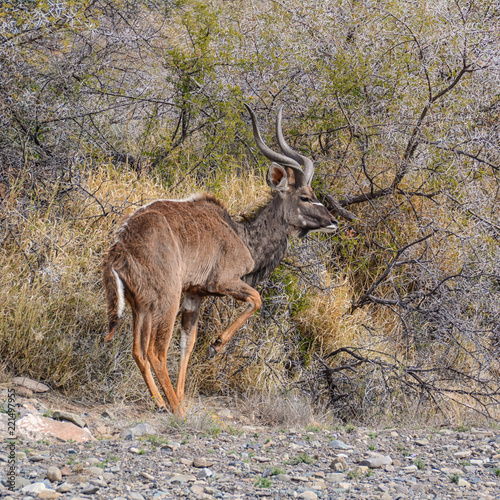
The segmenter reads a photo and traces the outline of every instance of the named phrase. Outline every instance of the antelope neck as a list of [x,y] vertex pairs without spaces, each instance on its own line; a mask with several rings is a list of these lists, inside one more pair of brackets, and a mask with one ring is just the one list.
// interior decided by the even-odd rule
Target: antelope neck
[[235,228],[238,235],[245,244],[249,250],[255,263],[253,271],[244,277],[244,281],[252,286],[267,278],[278,265],[284,256],[286,251],[290,234],[290,230],[285,220],[285,212],[282,199],[279,195],[275,195],[271,201],[259,211],[253,219],[236,224]]

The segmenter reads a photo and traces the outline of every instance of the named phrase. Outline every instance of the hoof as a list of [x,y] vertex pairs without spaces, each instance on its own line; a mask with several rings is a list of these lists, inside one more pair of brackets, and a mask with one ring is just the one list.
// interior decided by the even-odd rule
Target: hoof
[[215,348],[213,346],[209,346],[206,352],[206,355],[207,359],[210,359],[216,356],[217,352]]

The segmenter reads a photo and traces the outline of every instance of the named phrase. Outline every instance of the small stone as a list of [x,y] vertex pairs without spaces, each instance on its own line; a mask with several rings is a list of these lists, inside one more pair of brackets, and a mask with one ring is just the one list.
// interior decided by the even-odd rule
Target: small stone
[[430,444],[429,440],[427,438],[423,438],[421,439],[417,439],[414,443],[420,446],[426,446]]
[[410,492],[414,495],[424,495],[427,493],[428,489],[427,485],[420,483],[419,483],[412,485],[410,488]]
[[280,481],[286,482],[290,482],[291,480],[291,476],[287,474],[279,474],[275,476],[276,479]]
[[348,490],[349,492],[351,488],[351,484],[349,483],[344,482],[340,482],[338,486],[343,490],[347,492]]
[[334,458],[330,464],[330,468],[334,469],[336,471],[341,471],[345,470],[349,467],[348,466],[347,462],[344,457],[340,456],[338,456]]
[[131,492],[129,495],[130,499],[133,500],[145,500],[143,496],[139,493],[135,492]]
[[131,440],[136,438],[137,436],[148,435],[156,435],[157,433],[155,428],[149,424],[145,423],[142,423],[123,431],[120,435],[123,439]]
[[196,481],[196,477],[193,475],[185,474],[177,474],[173,476],[168,480],[169,483],[174,484],[178,483],[183,484],[188,482],[192,482]]
[[153,476],[150,474],[146,472],[141,472],[141,476],[150,481],[154,481],[154,476]]
[[213,474],[213,472],[208,468],[203,468],[199,470],[197,474],[198,479],[205,479],[212,476]]
[[99,467],[96,467],[92,466],[87,469],[89,473],[90,473],[94,475],[99,476],[103,473],[103,469]]
[[302,499],[313,500],[317,500],[318,498],[317,494],[312,491],[308,490],[306,490],[299,495],[298,498]]
[[56,499],[62,496],[62,493],[60,493],[54,490],[48,489],[39,493],[38,498],[50,500],[52,499]]
[[263,463],[270,462],[272,458],[260,456],[254,456],[253,459],[258,462]]
[[203,486],[199,485],[192,485],[190,488],[190,492],[197,498],[202,498],[206,495],[205,494]]
[[14,489],[17,490],[24,488],[26,486],[30,485],[30,481],[25,478],[18,475],[15,478]]
[[415,465],[409,465],[411,466],[402,467],[402,471],[407,474],[416,472],[418,469],[419,468]]
[[99,489],[100,488],[96,485],[89,485],[85,487],[84,487],[81,492],[82,494],[91,495],[96,493]]
[[78,427],[82,428],[86,427],[86,424],[84,420],[79,416],[73,413],[59,410],[57,410],[53,412],[52,418],[56,420],[67,421],[71,422],[78,426]]
[[292,476],[291,479],[294,482],[307,482],[308,480],[309,479],[305,476],[298,475],[300,476]]
[[468,488],[472,485],[469,482],[462,478],[459,478],[458,483],[457,483],[459,487],[464,487]]
[[42,491],[47,490],[47,489],[46,485],[42,482],[36,482],[31,484],[30,484],[21,488],[21,492],[26,493],[40,494]]
[[461,476],[464,474],[462,470],[457,468],[450,468],[444,467],[439,470],[442,472],[442,473],[450,476],[456,475]]
[[37,381],[31,379],[26,377],[15,377],[11,380],[14,384],[25,388],[37,393],[41,393],[50,391],[50,387]]
[[179,463],[186,465],[190,467],[193,466],[193,459],[189,459],[182,457],[180,458],[179,459]]
[[21,386],[17,386],[15,390],[16,395],[23,397],[30,398],[32,395],[33,397],[33,391],[27,388]]
[[170,450],[168,451],[174,452],[178,450],[181,446],[181,444],[179,443],[168,443],[170,444],[165,444],[161,446],[161,449],[164,450]]
[[327,482],[334,483],[338,483],[344,480],[345,478],[345,474],[339,473],[329,473],[331,474],[326,474],[326,476],[325,478]]
[[472,455],[472,451],[470,450],[467,450],[463,451],[455,452],[454,455],[455,458],[460,459],[468,458]]
[[97,486],[101,488],[102,487],[106,487],[107,485],[107,484],[104,480],[100,479],[92,479],[88,482],[90,482],[90,484]]
[[72,485],[68,483],[65,482],[56,488],[56,491],[60,493],[65,493],[71,491],[72,487]]
[[210,461],[203,457],[198,457],[193,460],[193,466],[197,468],[204,468],[213,466],[214,462]]
[[340,449],[345,450],[350,449],[353,447],[351,446],[346,444],[339,440],[333,440],[329,442],[328,446],[335,449]]
[[363,460],[359,462],[359,465],[364,466],[366,466],[370,468],[380,468],[392,464],[392,460],[390,456],[377,455]]
[[139,454],[140,450],[138,448],[134,447],[131,447],[127,450],[131,453],[135,454]]
[[53,482],[57,481],[58,482],[62,480],[62,473],[61,471],[58,467],[52,466],[47,470],[47,479]]

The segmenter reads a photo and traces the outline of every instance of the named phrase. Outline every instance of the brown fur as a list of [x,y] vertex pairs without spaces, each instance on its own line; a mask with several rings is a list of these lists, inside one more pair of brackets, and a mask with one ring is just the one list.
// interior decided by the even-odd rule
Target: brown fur
[[[326,208],[319,203],[310,187],[296,182],[297,176],[291,167],[272,164],[269,173],[269,184],[278,194],[251,219],[241,222],[234,221],[220,202],[209,196],[198,196],[182,201],[158,200],[140,208],[122,223],[105,259],[103,271],[103,280],[108,310],[109,331],[106,340],[110,340],[116,330],[125,301],[129,303],[133,317],[133,356],[138,365],[151,395],[159,407],[165,407],[165,403],[152,376],[152,368],[172,410],[181,412],[188,361],[195,342],[199,310],[202,299],[208,295],[229,296],[248,304],[246,310],[224,330],[208,352],[211,357],[220,351],[236,331],[261,305],[260,295],[252,286],[268,276],[279,263],[285,252],[290,235],[294,233],[304,234],[312,230],[334,230],[336,223]],[[172,386],[166,365],[167,353],[177,312],[181,309],[181,358],[176,391]],[[185,299],[181,307],[181,294]]]

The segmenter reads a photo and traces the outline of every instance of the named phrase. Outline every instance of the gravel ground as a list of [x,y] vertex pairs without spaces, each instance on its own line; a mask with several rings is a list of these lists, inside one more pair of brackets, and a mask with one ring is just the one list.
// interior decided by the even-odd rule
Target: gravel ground
[[[309,425],[305,427],[285,428],[247,425],[244,415],[235,410],[216,408],[204,413],[197,426],[150,412],[121,408],[109,410],[71,407],[72,411],[82,416],[95,439],[84,443],[62,442],[55,438],[30,439],[18,436],[15,446],[16,488],[11,492],[6,486],[9,452],[4,425],[0,455],[0,498],[123,499],[206,498],[237,499],[269,498],[388,499],[420,498],[431,499],[500,499],[500,430],[465,428],[459,429],[369,429],[350,426],[329,426]],[[54,405],[42,399],[17,397],[17,410],[21,415],[35,412],[55,415],[46,408]]]

